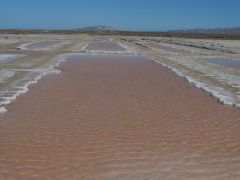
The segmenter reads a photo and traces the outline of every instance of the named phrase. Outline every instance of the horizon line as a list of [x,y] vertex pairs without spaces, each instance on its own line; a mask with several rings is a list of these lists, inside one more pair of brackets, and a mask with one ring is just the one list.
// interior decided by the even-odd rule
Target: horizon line
[[28,30],[50,31],[55,31],[53,30],[60,31],[71,31],[75,30],[75,31],[90,27],[97,27],[101,26],[110,27],[116,30],[112,30],[114,31],[124,31],[141,32],[161,32],[178,31],[196,30],[206,30],[223,29],[233,29],[240,28],[240,26],[234,26],[228,27],[224,26],[220,27],[210,27],[212,28],[206,27],[202,27],[184,28],[179,28],[164,30],[151,30],[133,29],[129,29],[117,28],[113,26],[103,25],[94,25],[92,26],[88,26],[72,28],[33,28],[35,27],[27,28],[14,28],[0,27],[0,30]]

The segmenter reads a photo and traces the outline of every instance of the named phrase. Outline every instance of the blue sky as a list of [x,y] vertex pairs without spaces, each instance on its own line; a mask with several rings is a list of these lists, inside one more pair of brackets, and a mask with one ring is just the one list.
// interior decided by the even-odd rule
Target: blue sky
[[68,29],[96,25],[106,25],[127,30],[148,30],[152,31],[178,29],[199,28],[230,27],[240,27],[240,0],[84,0],[86,1],[80,0],[0,0],[0,28],[30,28],[53,29]]

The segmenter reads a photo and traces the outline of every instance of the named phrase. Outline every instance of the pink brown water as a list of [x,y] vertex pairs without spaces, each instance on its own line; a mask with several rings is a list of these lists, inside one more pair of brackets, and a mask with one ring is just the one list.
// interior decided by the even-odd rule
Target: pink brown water
[[207,180],[212,179],[233,180],[240,179],[240,110],[232,107],[223,105],[208,94],[191,86],[183,79],[175,75],[160,65],[143,58],[114,56],[110,57],[100,56],[79,56],[75,55],[60,67],[61,74],[48,76],[32,87],[28,93],[18,98],[15,102],[8,106],[9,113],[0,116],[0,179],[94,179],[98,180],[115,179],[165,179],[182,179]]

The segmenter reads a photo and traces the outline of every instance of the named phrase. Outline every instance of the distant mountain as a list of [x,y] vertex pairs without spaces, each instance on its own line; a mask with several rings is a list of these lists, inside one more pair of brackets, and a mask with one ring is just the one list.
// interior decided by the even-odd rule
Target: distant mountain
[[76,29],[79,31],[90,31],[99,32],[112,31],[116,31],[118,30],[112,27],[108,26],[98,25],[100,26],[93,26]]
[[206,29],[197,28],[199,29],[192,29],[178,30],[174,30],[168,32],[184,33],[203,33],[218,34],[228,34],[235,35],[240,34],[240,27],[235,27],[237,28],[222,28]]

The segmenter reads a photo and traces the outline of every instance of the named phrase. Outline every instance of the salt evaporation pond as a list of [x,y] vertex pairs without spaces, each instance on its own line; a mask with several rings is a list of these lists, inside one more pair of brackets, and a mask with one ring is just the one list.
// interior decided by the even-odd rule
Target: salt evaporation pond
[[51,41],[47,41],[35,42],[28,43],[20,45],[19,48],[25,50],[49,50],[49,48],[50,48],[57,44],[62,42],[63,41],[52,40]]
[[[52,61],[48,63],[32,69],[24,69],[20,68],[20,69],[16,68],[10,69],[12,68],[0,68],[0,114],[3,113],[7,112],[7,109],[4,107],[14,101],[18,96],[28,91],[31,84],[35,84],[40,79],[44,76],[51,73],[59,73],[60,71],[54,68],[57,66],[67,58],[64,57],[68,55],[63,54],[63,55],[56,56]],[[2,58],[3,60],[3,55]]]
[[26,57],[26,55],[22,54],[0,54],[0,64],[7,63],[15,60],[21,58]]
[[157,49],[163,49],[165,51],[173,53],[185,53],[187,52],[183,49],[176,48],[168,46],[165,46],[153,43],[146,43],[149,47]]
[[86,48],[86,50],[95,51],[118,51],[121,52],[119,51],[123,52],[127,50],[126,49],[118,45],[117,43],[105,41],[92,41],[94,42],[90,42]]
[[236,69],[240,69],[240,60],[228,58],[222,57],[204,57],[206,58],[201,58],[205,61],[209,63],[215,64],[223,66],[232,68]]

